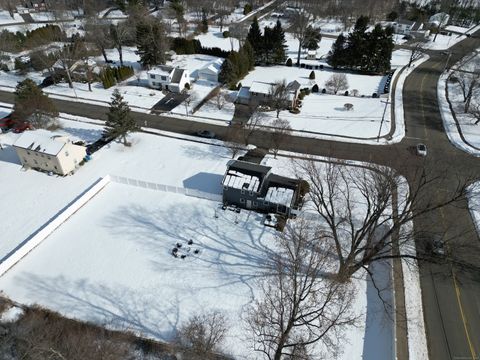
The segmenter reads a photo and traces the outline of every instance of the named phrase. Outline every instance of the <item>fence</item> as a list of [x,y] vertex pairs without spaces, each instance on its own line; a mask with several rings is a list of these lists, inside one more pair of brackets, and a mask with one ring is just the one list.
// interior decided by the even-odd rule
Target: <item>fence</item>
[[96,195],[98,193],[110,182],[110,178],[108,175],[98,180],[88,189],[72,202],[63,209],[37,231],[21,243],[0,261],[0,276],[2,275],[44,240],[56,229]]
[[218,194],[210,193],[190,188],[179,187],[161,184],[149,182],[141,180],[118,176],[110,175],[110,179],[114,182],[143,188],[157,191],[174,193],[213,201],[220,202],[222,201],[222,195]]

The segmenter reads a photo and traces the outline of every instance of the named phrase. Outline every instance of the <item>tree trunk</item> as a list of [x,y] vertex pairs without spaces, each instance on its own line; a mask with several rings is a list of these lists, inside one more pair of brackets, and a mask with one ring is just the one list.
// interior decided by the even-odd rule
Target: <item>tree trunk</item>
[[92,91],[91,84],[91,80],[89,78],[88,83],[88,89],[91,93]]
[[302,41],[299,40],[299,45],[297,57],[297,66],[300,67],[300,61],[301,53]]
[[103,56],[106,64],[107,62],[108,64],[108,60],[106,52],[104,47],[102,47],[101,50]]
[[117,49],[117,50],[119,54],[120,65],[123,66],[123,59],[122,46],[118,46]]

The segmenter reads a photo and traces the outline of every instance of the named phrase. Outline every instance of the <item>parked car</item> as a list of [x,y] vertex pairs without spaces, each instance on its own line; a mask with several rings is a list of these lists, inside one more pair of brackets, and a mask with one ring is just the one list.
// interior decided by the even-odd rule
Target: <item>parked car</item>
[[425,157],[427,154],[427,148],[425,144],[419,143],[421,144],[417,144],[416,149],[416,151],[417,155]]
[[33,129],[33,128],[29,122],[19,122],[14,125],[13,130],[14,133],[21,133],[25,131],[25,130],[29,130]]
[[6,132],[10,130],[13,127],[14,123],[12,119],[7,117],[6,118],[0,119],[0,132]]
[[201,130],[196,132],[196,135],[201,137],[206,138],[212,139],[216,137],[216,134],[213,132],[209,130]]

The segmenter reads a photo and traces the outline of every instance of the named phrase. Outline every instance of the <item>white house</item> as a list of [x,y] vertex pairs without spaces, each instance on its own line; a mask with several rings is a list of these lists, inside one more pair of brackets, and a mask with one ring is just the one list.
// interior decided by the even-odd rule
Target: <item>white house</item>
[[[267,104],[271,100],[272,94],[272,90],[276,83],[272,83],[257,81],[253,81],[250,87],[242,87],[239,91],[236,99],[237,103],[246,104],[256,105],[263,104]],[[291,107],[295,107],[299,93],[299,90],[301,86],[298,81],[295,80],[289,83],[288,82],[286,89],[288,93],[288,98],[286,106]]]
[[61,175],[66,175],[74,172],[86,155],[86,147],[73,144],[68,137],[60,135],[53,135],[49,132],[44,130],[36,130],[34,131],[27,131],[22,134],[13,145],[23,166],[55,173]]
[[204,80],[212,82],[218,82],[218,77],[220,73],[222,64],[224,60],[222,59],[217,59],[207,64],[203,67],[197,71],[197,76],[199,80]]
[[307,52],[306,59],[309,60],[316,60],[317,56],[317,51],[315,50],[308,50]]
[[148,81],[149,85],[151,88],[163,90],[164,89],[168,90],[172,92],[178,93],[182,92],[186,88],[186,84],[190,85],[190,75],[188,70],[184,69],[176,68],[169,66],[164,65],[160,65],[151,69],[152,70],[147,71]]
[[392,22],[391,24],[393,27],[395,33],[398,34],[409,35],[411,31],[415,24],[415,22],[414,21],[404,20],[400,20],[396,22]]

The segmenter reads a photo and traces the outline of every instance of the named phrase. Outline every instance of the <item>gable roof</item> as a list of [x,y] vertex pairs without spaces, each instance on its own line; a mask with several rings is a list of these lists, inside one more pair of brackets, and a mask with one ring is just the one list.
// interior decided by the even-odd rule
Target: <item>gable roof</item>
[[183,75],[186,71],[185,69],[175,68],[172,75],[171,83],[180,83],[181,80]]
[[24,149],[42,153],[49,155],[56,156],[62,149],[68,141],[63,136],[57,135],[51,135],[50,133],[39,130],[33,131],[27,131],[22,134],[13,145],[13,146]]
[[173,67],[164,65],[160,65],[158,66],[153,68],[146,72],[149,74],[158,75],[169,76],[172,72],[174,69]]
[[205,65],[205,66],[198,70],[198,72],[206,72],[217,75],[220,73],[223,60],[221,59],[217,59],[213,61]]
[[246,171],[250,173],[255,173],[265,175],[271,170],[271,167],[249,162],[238,160],[232,160],[227,163],[227,166],[230,171],[231,170]]
[[253,81],[250,87],[250,92],[253,93],[269,94],[271,90],[273,83],[262,82],[258,81]]

